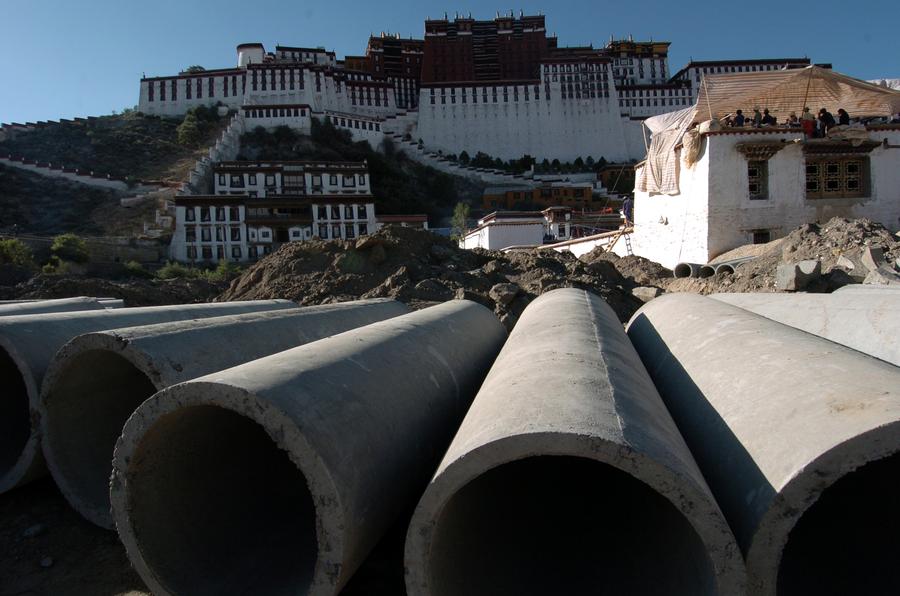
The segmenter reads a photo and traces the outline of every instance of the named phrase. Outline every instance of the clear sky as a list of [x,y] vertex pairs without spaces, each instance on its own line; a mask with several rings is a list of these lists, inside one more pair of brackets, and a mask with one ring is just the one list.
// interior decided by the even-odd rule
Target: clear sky
[[236,64],[235,45],[244,42],[262,42],[270,52],[277,45],[324,46],[342,56],[363,53],[369,34],[387,31],[422,38],[424,18],[471,12],[476,19],[493,18],[497,10],[546,14],[548,31],[558,35],[560,45],[604,45],[611,35],[671,41],[669,64],[673,74],[692,58],[698,60],[808,56],[815,62],[832,62],[835,69],[858,78],[900,78],[900,10],[895,0],[816,1],[678,2],[671,0],[587,0],[523,1],[511,6],[466,0],[380,1],[196,0],[0,0],[0,123],[106,114],[136,105],[141,74],[153,76],[174,74],[193,63],[216,69]]

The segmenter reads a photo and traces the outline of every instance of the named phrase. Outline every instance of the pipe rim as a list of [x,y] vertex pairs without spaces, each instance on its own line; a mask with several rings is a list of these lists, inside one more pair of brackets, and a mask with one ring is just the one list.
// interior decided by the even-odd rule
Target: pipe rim
[[510,463],[543,456],[557,456],[584,459],[615,468],[639,482],[670,503],[681,515],[706,549],[718,592],[722,594],[743,593],[746,583],[746,574],[741,553],[724,517],[705,486],[697,486],[688,478],[628,447],[596,437],[569,435],[548,431],[515,435],[480,445],[466,452],[465,456],[439,467],[420,500],[410,521],[404,552],[406,587],[410,595],[432,593],[428,578],[437,523],[446,507],[456,495],[471,483],[489,472]]
[[317,552],[309,593],[333,593],[341,576],[344,542],[341,498],[327,469],[289,416],[260,395],[239,387],[211,381],[190,381],[164,389],[143,403],[128,419],[116,444],[110,481],[111,510],[116,529],[133,566],[154,594],[170,594],[165,582],[152,571],[142,552],[130,514],[132,500],[129,488],[129,464],[140,444],[140,439],[160,418],[183,409],[198,406],[217,406],[247,418],[261,427],[276,446],[284,451],[303,477],[314,504]]
[[809,462],[798,475],[782,488],[773,504],[762,517],[758,525],[759,529],[754,535],[746,557],[748,577],[748,587],[752,593],[762,596],[775,596],[782,556],[790,538],[790,533],[802,517],[818,500],[821,495],[841,479],[868,464],[900,453],[900,419],[870,430],[838,444]]
[[36,404],[39,400],[39,391],[32,372],[26,360],[16,348],[7,338],[0,335],[0,348],[9,358],[16,369],[25,388],[25,395],[15,397],[27,400],[27,407],[29,414],[29,423],[28,436],[12,466],[0,471],[0,495],[28,481],[43,464],[40,440],[39,422],[37,416]]
[[[115,526],[108,499],[105,503],[94,503],[82,491],[77,480],[72,479],[79,474],[79,470],[69,470],[57,453],[56,443],[59,439],[51,430],[53,409],[50,405],[58,382],[68,373],[78,357],[92,351],[104,352],[124,360],[133,367],[155,386],[154,393],[165,387],[152,363],[142,351],[129,349],[128,339],[109,332],[98,332],[77,336],[65,344],[54,357],[45,374],[37,407],[43,456],[50,473],[64,497],[71,507],[90,522],[102,528],[112,530]],[[112,469],[113,446],[111,446],[109,468],[106,474],[107,478]],[[120,428],[125,426],[126,421],[121,421]]]

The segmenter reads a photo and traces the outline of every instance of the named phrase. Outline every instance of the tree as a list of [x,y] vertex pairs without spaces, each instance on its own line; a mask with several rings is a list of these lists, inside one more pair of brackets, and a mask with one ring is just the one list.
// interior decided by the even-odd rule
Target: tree
[[560,170],[561,165],[559,159],[555,159],[551,162],[551,166],[554,172],[559,172]]
[[586,160],[585,163],[588,169],[593,169],[594,165],[595,165],[595,161],[593,157],[589,155]]
[[470,162],[470,157],[468,153],[464,150],[460,153],[459,158],[459,162],[463,165],[468,165]]
[[451,221],[451,237],[456,240],[460,240],[465,236],[467,229],[467,222],[469,215],[469,205],[461,202],[455,205],[453,215]]
[[184,71],[186,73],[194,73],[205,72],[205,68],[199,65],[192,65],[187,67]]
[[89,259],[89,255],[85,241],[76,235],[71,233],[67,233],[55,237],[50,249],[51,255],[56,257],[61,261],[67,261],[77,263],[86,263]]
[[30,270],[34,268],[34,263],[31,251],[23,242],[17,239],[8,239],[6,240],[0,240],[0,264],[6,265],[6,264]]
[[539,169],[541,173],[546,173],[550,171],[551,165],[548,159],[546,157],[541,163]]
[[188,147],[194,147],[202,140],[202,132],[199,121],[193,112],[188,112],[181,124],[180,123],[176,130],[178,143]]
[[585,163],[584,165],[584,161],[580,156],[575,159],[575,160],[573,164],[573,168],[575,171],[579,171],[583,170]]

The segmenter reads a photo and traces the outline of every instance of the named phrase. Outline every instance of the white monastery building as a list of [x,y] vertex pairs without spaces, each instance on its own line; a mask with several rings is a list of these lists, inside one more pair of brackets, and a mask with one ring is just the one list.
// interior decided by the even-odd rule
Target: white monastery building
[[427,227],[426,216],[387,216],[377,219],[366,163],[322,162],[221,162],[214,167],[214,195],[182,195],[175,198],[175,230],[170,250],[172,259],[189,262],[248,261],[267,255],[285,242],[309,240],[313,238],[352,240],[370,234],[386,223]]
[[[668,42],[612,40],[604,47],[562,47],[547,33],[544,15],[499,14],[492,20],[476,20],[469,16],[425,20],[424,39],[403,38],[388,33],[370,37],[365,55],[340,58],[323,48],[277,46],[270,52],[260,43],[239,44],[234,68],[186,71],[177,75],[144,77],[140,83],[139,110],[150,115],[181,116],[194,106],[222,105],[247,118],[247,127],[285,125],[306,130],[312,117],[357,121],[354,136],[378,145],[386,134],[399,134],[420,143],[426,151],[475,155],[478,151],[506,160],[529,155],[538,159],[569,161],[590,156],[618,162],[641,159],[647,150],[641,120],[693,104],[699,68],[791,68],[808,65],[809,59],[783,59],[719,63],[693,63],[671,78],[668,62]],[[365,135],[356,131],[364,117]]]
[[[803,69],[708,76],[695,107],[649,119],[646,124],[653,132],[653,141],[646,160],[638,164],[634,204],[634,252],[672,269],[679,262],[704,263],[738,246],[778,239],[804,223],[824,222],[833,217],[869,218],[896,232],[900,225],[900,125],[883,123],[900,109],[900,93],[814,66]],[[798,126],[729,127],[717,124],[741,107],[766,106],[780,120],[791,111],[801,112],[796,99],[805,95],[809,106],[828,106],[836,112],[840,106],[855,116],[882,120],[834,127],[823,138],[811,138]]]

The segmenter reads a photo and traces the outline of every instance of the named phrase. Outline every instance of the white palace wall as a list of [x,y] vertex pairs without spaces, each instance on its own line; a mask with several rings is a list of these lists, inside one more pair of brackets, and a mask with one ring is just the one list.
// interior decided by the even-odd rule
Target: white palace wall
[[[479,151],[506,160],[520,158],[524,153],[541,160],[545,158],[566,161],[592,156],[597,161],[601,156],[610,161],[625,161],[642,157],[644,153],[639,122],[620,115],[616,96],[579,99],[562,99],[554,89],[549,99],[540,84],[540,98],[535,100],[534,85],[507,86],[507,101],[503,100],[503,86],[499,87],[495,103],[492,87],[488,87],[487,102],[483,101],[483,87],[476,87],[477,104],[472,102],[472,87],[425,88],[420,91],[418,124],[415,134],[429,149],[458,154],[464,150],[472,157]],[[436,92],[436,102],[431,104],[432,90]],[[466,103],[461,102],[465,93]]]

